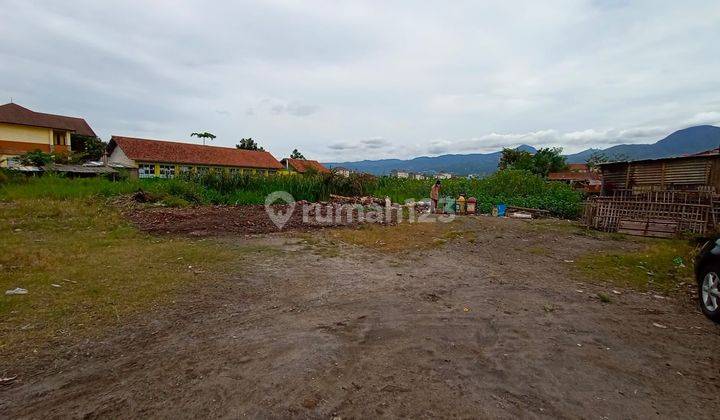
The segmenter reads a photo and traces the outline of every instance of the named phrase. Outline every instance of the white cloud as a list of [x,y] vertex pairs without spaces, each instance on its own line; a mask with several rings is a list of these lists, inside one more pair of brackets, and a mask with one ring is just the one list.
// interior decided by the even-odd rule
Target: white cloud
[[720,112],[716,112],[702,112],[695,115],[691,118],[685,121],[687,125],[720,125]]
[[438,139],[430,141],[425,153],[435,155],[453,153],[482,153],[493,152],[506,147],[514,148],[523,145],[529,145],[537,148],[546,147],[561,147],[568,153],[573,153],[589,148],[604,148],[618,144],[654,143],[675,131],[685,127],[692,121],[691,125],[707,123],[720,116],[720,113],[710,112],[704,112],[673,126],[644,126],[621,129],[588,129],[580,131],[564,132],[552,129],[521,133],[506,133],[502,134],[494,133],[467,139]]
[[[199,0],[107,3],[87,0],[50,1],[4,0],[0,13],[0,99],[10,99],[39,111],[85,116],[102,138],[117,134],[189,140],[189,133],[203,129],[217,134],[216,145],[233,146],[240,137],[253,137],[279,157],[297,148],[309,157],[330,160],[401,157],[423,154],[479,152],[525,143],[537,146],[563,146],[566,150],[657,140],[673,130],[696,124],[719,124],[720,56],[712,53],[720,36],[720,2],[708,0],[677,2],[633,2],[621,0],[484,2],[420,3],[413,1],[277,1],[204,2]],[[373,140],[380,132],[384,141]]]

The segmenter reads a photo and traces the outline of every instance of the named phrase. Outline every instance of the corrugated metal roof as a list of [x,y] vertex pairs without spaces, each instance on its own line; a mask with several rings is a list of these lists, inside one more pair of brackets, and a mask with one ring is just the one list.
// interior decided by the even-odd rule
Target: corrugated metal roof
[[599,166],[618,165],[632,163],[657,162],[668,161],[673,160],[692,159],[696,159],[705,157],[709,157],[720,156],[720,149],[716,148],[717,149],[711,149],[707,151],[697,153],[697,154],[678,156],[660,158],[644,159],[625,161],[620,161],[608,162],[600,163]]
[[45,171],[50,171],[72,173],[99,174],[117,173],[117,171],[111,167],[107,166],[95,166],[75,165],[71,165],[53,164],[45,167]]

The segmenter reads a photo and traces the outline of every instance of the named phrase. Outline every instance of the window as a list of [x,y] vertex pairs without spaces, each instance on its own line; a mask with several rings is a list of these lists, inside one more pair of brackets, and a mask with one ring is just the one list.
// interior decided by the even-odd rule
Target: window
[[210,168],[206,166],[198,166],[196,169],[197,173],[203,175],[201,174],[205,174],[209,172]]
[[150,178],[155,176],[155,165],[153,164],[139,164],[138,169],[139,178]]
[[192,167],[188,166],[184,165],[185,166],[180,166],[179,171],[182,174],[186,174],[190,172],[191,168]]
[[229,170],[229,174],[232,176],[236,176],[240,174],[241,172],[240,168],[230,168]]
[[175,176],[175,166],[173,165],[159,165],[160,175],[161,178],[174,178]]
[[53,144],[55,145],[66,146],[67,144],[66,134],[65,132],[53,131]]

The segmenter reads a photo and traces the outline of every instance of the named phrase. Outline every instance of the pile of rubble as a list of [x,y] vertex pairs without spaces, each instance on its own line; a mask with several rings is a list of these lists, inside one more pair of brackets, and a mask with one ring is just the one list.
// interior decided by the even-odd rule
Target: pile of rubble
[[[365,206],[377,205],[383,207],[391,203],[388,198],[383,199],[371,196],[355,196],[351,197],[332,194],[330,196],[330,203],[336,204],[355,204]],[[326,203],[319,203],[322,204],[328,204]]]

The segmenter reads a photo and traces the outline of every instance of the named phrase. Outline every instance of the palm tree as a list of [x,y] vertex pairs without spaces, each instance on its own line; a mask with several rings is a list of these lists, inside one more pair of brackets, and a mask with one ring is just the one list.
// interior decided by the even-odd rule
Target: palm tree
[[213,134],[208,132],[193,132],[192,134],[191,132],[191,137],[197,137],[202,139],[203,143],[204,146],[205,144],[206,139],[212,140],[216,138],[217,137]]

